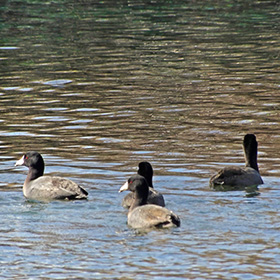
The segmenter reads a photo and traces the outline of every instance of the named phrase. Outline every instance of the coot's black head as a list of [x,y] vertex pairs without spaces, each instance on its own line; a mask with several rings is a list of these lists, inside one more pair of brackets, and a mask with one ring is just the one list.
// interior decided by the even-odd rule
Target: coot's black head
[[29,151],[31,152],[28,152],[24,155],[17,161],[15,165],[18,166],[26,166],[31,169],[37,170],[37,172],[42,173],[40,176],[44,175],[43,174],[44,170],[44,161],[42,157],[39,153],[34,151]]
[[145,201],[147,200],[149,192],[149,188],[146,180],[143,176],[139,175],[135,175],[131,177],[126,181],[126,183],[120,188],[119,192],[126,191],[124,190],[129,190],[136,193],[136,198],[140,198]]
[[254,168],[256,171],[260,171],[258,170],[257,159],[257,155],[258,143],[256,140],[256,136],[253,134],[246,134],[244,137],[243,143],[244,149],[245,154],[246,166]]
[[252,146],[257,147],[257,145],[256,136],[253,134],[247,134],[244,136],[244,140],[243,143],[245,148],[249,146],[250,146],[254,145]]
[[148,162],[140,162],[138,166],[139,167],[138,172],[138,174],[144,177],[145,177],[146,180],[149,186],[149,187],[153,187],[152,180],[153,174],[153,170],[152,165]]

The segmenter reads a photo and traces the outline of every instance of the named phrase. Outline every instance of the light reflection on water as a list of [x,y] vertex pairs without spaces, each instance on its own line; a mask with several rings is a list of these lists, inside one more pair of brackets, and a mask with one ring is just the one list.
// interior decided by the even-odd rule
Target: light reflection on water
[[[0,190],[1,216],[0,243],[0,276],[7,278],[34,278],[148,279],[276,279],[280,279],[279,254],[279,144],[279,54],[278,17],[273,2],[245,1],[244,6],[228,1],[221,3],[200,1],[187,3],[127,3],[117,2],[81,4],[57,1],[47,4],[8,1],[1,11],[3,18],[0,74],[0,163]],[[130,175],[136,173],[138,161],[149,160],[155,168],[154,186],[164,194],[167,206],[181,217],[182,224],[180,228],[139,233],[126,227],[126,211],[120,207],[123,195],[118,193],[118,189]],[[28,170],[13,167],[16,160],[27,150],[36,150],[43,154],[46,162],[46,174],[59,175],[72,179],[86,188],[89,193],[89,201],[38,203],[25,202],[21,188]],[[248,198],[245,192],[214,192],[207,187],[210,176],[220,168],[229,165],[243,165],[242,138],[246,132],[256,133],[259,144],[259,166],[265,182],[258,190],[260,195]]]

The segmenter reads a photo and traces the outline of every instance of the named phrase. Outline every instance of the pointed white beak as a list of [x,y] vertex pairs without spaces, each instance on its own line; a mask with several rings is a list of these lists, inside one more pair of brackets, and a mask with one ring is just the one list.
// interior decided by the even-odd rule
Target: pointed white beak
[[15,166],[20,166],[24,165],[24,154],[15,164]]
[[119,192],[122,192],[128,190],[128,180],[119,190]]

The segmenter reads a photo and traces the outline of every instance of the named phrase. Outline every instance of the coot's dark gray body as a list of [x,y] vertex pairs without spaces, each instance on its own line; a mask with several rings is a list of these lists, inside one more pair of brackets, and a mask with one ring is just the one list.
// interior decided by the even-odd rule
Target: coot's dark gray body
[[210,187],[214,189],[221,190],[236,190],[241,189],[245,187],[252,186],[256,186],[264,183],[259,172],[257,161],[257,150],[258,144],[256,138],[254,134],[246,134],[244,138],[243,145],[246,163],[244,168],[238,167],[228,167],[221,169],[218,173],[211,177],[210,182]]

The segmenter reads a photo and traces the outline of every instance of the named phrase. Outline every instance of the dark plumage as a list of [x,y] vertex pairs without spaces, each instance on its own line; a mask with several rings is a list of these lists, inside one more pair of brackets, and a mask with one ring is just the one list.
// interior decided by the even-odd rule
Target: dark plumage
[[29,171],[24,183],[23,188],[23,193],[26,198],[34,200],[42,200],[65,199],[71,200],[74,199],[83,199],[87,198],[88,193],[82,188],[71,180],[53,176],[43,176],[44,170],[44,161],[41,155],[37,152],[31,151],[33,152],[27,152],[21,159],[17,161],[15,165],[19,166],[23,165],[28,167]]
[[144,177],[140,175],[134,175],[128,179],[126,183],[120,188],[119,192],[129,190],[135,193],[135,198],[132,205],[130,207],[128,214],[128,219],[127,221],[129,226],[136,229],[153,228],[166,228],[176,226],[180,226],[180,220],[178,216],[171,211],[163,207],[156,205],[151,204],[147,204],[147,200],[149,192],[149,188],[147,183]]
[[[148,162],[140,162],[138,166],[139,167],[138,172],[138,174],[144,177],[145,177],[149,187],[149,193],[147,201],[148,204],[153,204],[158,205],[163,207],[165,206],[165,202],[162,194],[153,189],[153,184],[152,180],[153,176],[153,169],[150,163]],[[134,193],[131,192],[124,197],[122,201],[122,206],[125,208],[129,208],[132,204],[134,200]]]
[[257,161],[257,150],[258,144],[256,138],[254,134],[246,134],[244,138],[243,145],[245,157],[245,168],[235,167],[228,167],[221,169],[218,173],[211,177],[210,182],[210,187],[219,190],[239,190],[249,186],[256,186],[264,183],[259,173]]

